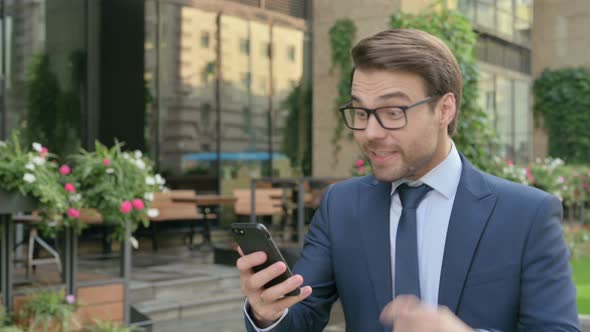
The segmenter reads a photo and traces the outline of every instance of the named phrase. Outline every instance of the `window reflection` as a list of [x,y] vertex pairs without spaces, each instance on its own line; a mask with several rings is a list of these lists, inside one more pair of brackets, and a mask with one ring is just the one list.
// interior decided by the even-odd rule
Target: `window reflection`
[[[269,152],[274,153],[273,163],[274,175],[291,176],[289,160],[282,155],[283,134],[287,115],[282,109],[285,100],[302,79],[303,67],[304,19],[294,19],[295,23],[276,23],[271,19],[222,14],[209,8],[205,9],[199,8],[198,4],[182,5],[170,2],[160,2],[160,19],[150,28],[146,27],[146,40],[155,45],[154,32],[160,29],[159,62],[146,61],[146,73],[159,71],[160,101],[159,113],[160,135],[160,157],[162,169],[174,175],[201,174],[222,178],[222,192],[229,192],[229,188],[236,185],[247,186],[250,176],[271,175]],[[219,141],[221,152],[221,167],[217,167],[217,145]],[[151,57],[156,52],[146,47],[146,59]],[[217,129],[218,117],[221,130]]]
[[475,24],[476,28],[482,28],[486,32],[495,34],[504,39],[510,41],[525,45],[528,45],[530,41],[530,29],[532,22],[532,10],[533,0],[448,0],[447,6],[452,9],[458,9],[468,17]]
[[524,79],[515,79],[502,72],[484,69],[480,71],[479,84],[479,92],[478,101],[483,110],[489,115],[500,142],[500,149],[499,153],[505,158],[515,160],[523,163],[529,161],[532,141],[529,93],[530,89],[530,82]]

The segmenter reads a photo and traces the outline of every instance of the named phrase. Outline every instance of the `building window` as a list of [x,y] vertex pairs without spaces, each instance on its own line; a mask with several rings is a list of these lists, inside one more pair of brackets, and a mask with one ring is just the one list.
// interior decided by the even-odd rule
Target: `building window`
[[291,45],[289,45],[287,49],[287,57],[290,62],[295,62],[295,58],[296,56],[295,54],[296,50],[295,46]]
[[262,56],[267,58],[271,58],[272,54],[272,44],[270,43],[263,43],[262,48]]
[[530,153],[532,149],[532,129],[530,114],[530,99],[529,92],[531,88],[530,82],[525,79],[520,79],[512,77],[502,72],[493,72],[486,70],[481,70],[479,82],[479,104],[489,116],[495,131],[498,135],[500,143],[500,154],[508,160],[513,160],[520,163],[525,163],[529,161]]
[[207,31],[202,31],[201,34],[201,47],[204,48],[209,48],[210,40],[210,33]]
[[240,39],[240,52],[243,54],[248,55],[250,52],[250,43],[249,39],[242,39],[244,38]]
[[251,81],[251,73],[247,72],[248,73],[243,73],[239,76],[241,76],[240,82],[241,81],[242,86],[246,89],[247,89],[250,87]]
[[532,24],[532,0],[452,0],[454,1],[447,1],[449,8],[456,8],[466,15],[474,24],[476,28],[483,32],[493,34],[505,40],[527,46],[530,42],[530,28]]
[[259,86],[260,90],[263,94],[267,94],[268,86],[268,84],[266,76],[261,76],[259,79]]

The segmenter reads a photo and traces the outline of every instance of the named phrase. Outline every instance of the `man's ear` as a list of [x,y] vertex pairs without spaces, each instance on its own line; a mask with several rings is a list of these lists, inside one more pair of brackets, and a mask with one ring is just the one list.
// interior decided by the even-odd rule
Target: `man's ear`
[[455,95],[450,92],[442,96],[439,105],[440,110],[441,114],[440,119],[440,126],[446,129],[451,121],[453,120],[457,111]]

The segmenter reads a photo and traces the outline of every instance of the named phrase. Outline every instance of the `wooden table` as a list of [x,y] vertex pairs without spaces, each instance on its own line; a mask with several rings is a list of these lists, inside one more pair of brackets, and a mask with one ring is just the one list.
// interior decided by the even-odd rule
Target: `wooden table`
[[238,199],[232,196],[222,195],[207,194],[203,195],[199,195],[182,197],[172,197],[173,201],[177,202],[194,203],[203,215],[203,220],[205,224],[205,231],[204,246],[211,246],[211,237],[209,220],[208,216],[211,212],[211,209],[216,208],[222,205],[233,205]]

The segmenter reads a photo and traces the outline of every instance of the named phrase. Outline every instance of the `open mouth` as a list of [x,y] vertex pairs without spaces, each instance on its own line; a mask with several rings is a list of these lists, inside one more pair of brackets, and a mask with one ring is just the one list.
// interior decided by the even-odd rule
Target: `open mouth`
[[369,152],[370,158],[374,163],[381,164],[393,159],[399,155],[399,153],[395,151],[371,151]]

